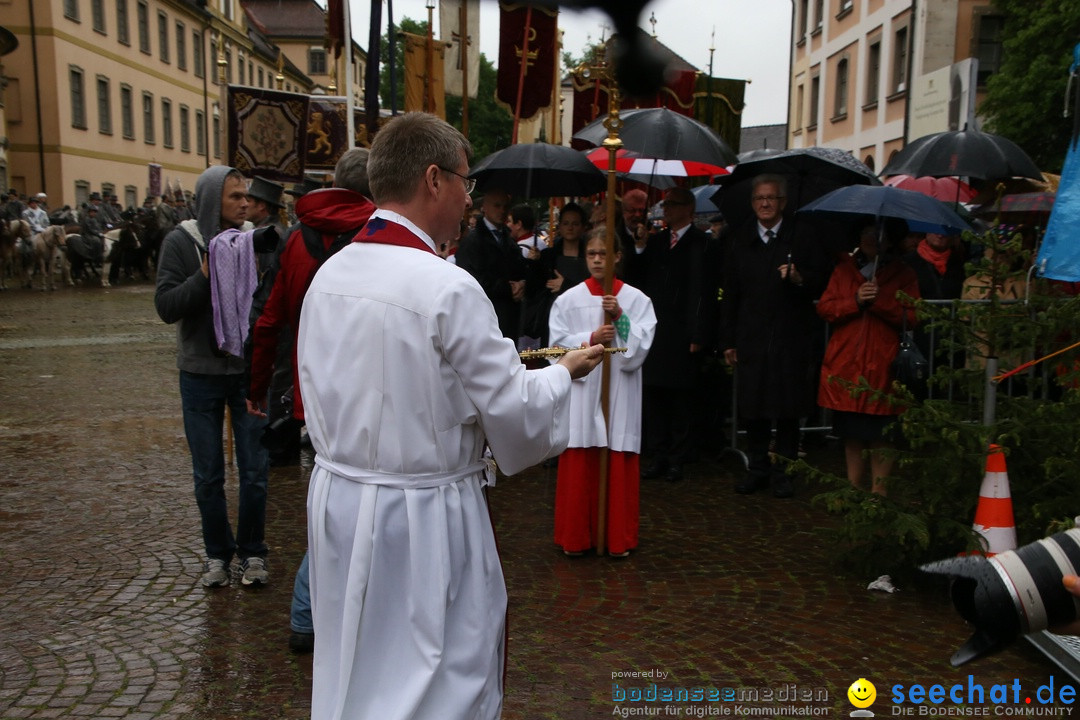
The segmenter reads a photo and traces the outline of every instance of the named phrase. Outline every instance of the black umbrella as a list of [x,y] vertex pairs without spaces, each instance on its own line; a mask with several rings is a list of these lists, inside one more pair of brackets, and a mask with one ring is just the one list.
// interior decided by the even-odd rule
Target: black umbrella
[[904,220],[911,232],[930,232],[948,235],[971,229],[970,225],[943,202],[918,192],[887,186],[849,186],[835,190],[800,208],[801,213],[823,213],[851,217],[868,216],[878,218],[896,218]]
[[787,211],[792,212],[809,202],[835,189],[851,185],[881,185],[880,181],[871,169],[846,151],[834,148],[810,147],[783,151],[739,163],[730,174],[717,179],[720,189],[714,199],[731,226],[737,227],[753,215],[750,198],[753,178],[762,174],[774,174],[782,176],[787,180]]
[[1016,144],[1004,137],[975,130],[962,130],[942,132],[922,137],[908,144],[895,155],[882,172],[883,176],[903,174],[914,176],[957,176],[984,179],[1002,179],[1012,177],[1026,177],[1042,180],[1042,174],[1028,155]]
[[524,143],[511,146],[487,156],[473,166],[467,176],[477,181],[477,190],[483,192],[490,189],[500,189],[512,194],[527,198],[561,196],[588,196],[602,191],[606,185],[606,176],[581,153],[569,147],[544,143]]
[[[691,118],[664,108],[620,110],[621,127],[618,134],[625,149],[637,153],[642,158],[695,161],[725,167],[736,162],[736,155],[718,134],[707,126]],[[572,137],[586,145],[600,147],[609,134],[602,118],[590,123]]]

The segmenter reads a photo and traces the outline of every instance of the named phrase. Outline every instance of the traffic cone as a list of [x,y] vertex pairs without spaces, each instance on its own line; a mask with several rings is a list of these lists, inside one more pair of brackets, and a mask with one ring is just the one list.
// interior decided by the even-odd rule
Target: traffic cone
[[1018,548],[1016,530],[1004,452],[1000,446],[991,444],[987,458],[986,468],[974,521],[973,528],[982,538],[986,555],[990,556]]

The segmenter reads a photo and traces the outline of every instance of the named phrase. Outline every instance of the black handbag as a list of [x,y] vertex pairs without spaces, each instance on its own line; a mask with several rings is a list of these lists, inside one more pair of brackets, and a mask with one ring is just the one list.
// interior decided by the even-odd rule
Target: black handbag
[[905,386],[912,395],[921,400],[928,396],[929,363],[917,346],[914,340],[913,333],[906,328],[906,311],[903,315],[903,323],[899,338],[899,347],[895,358],[892,364],[892,371],[894,380]]

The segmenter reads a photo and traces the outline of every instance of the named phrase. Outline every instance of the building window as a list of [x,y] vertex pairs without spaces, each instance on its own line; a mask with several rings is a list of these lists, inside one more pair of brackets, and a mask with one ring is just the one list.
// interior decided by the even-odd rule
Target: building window
[[833,114],[834,119],[846,117],[847,113],[848,82],[849,70],[849,62],[847,58],[841,58],[836,65],[835,92]]
[[824,19],[825,9],[824,0],[815,0],[815,24],[814,29],[819,30],[822,28]]
[[79,21],[79,11],[78,0],[64,0],[63,9],[65,17],[75,21]]
[[190,151],[190,129],[189,108],[185,105],[180,105],[179,112],[180,144],[181,151],[186,153]]
[[875,160],[873,155],[867,155],[864,160],[864,164],[872,171],[875,169]]
[[230,21],[234,21],[234,11],[233,0],[221,0],[222,13],[226,20]]
[[866,105],[877,104],[879,97],[879,84],[881,52],[881,45],[880,41],[875,41],[869,45],[868,51],[867,68],[866,101]]
[[210,75],[211,80],[214,84],[218,84],[218,77],[217,62],[218,56],[217,43],[215,40],[211,40],[209,46],[209,50],[210,66],[211,70]]
[[92,20],[93,29],[102,34],[106,33],[106,29],[104,3],[105,0],[91,0]]
[[116,0],[117,37],[120,43],[126,45],[130,45],[129,29],[128,0]]
[[140,0],[137,4],[137,20],[140,51],[147,54],[151,54],[150,44],[149,17],[149,9],[147,4],[144,0]]
[[804,41],[809,22],[808,16],[809,10],[809,0],[801,0],[799,4],[799,23],[797,35],[798,41]]
[[170,63],[169,42],[169,21],[166,13],[160,10],[157,17],[158,21],[159,50],[161,62]]
[[203,51],[202,36],[199,30],[193,30],[192,39],[192,44],[193,74],[200,78],[204,77],[204,56]]
[[225,51],[225,83],[233,83],[233,55],[231,49]]
[[212,130],[213,154],[216,159],[221,157],[221,136],[220,113],[219,107],[216,102],[213,107]]
[[87,203],[88,201],[90,190],[90,182],[83,180],[76,180],[74,184],[75,186],[75,195],[76,207],[81,207]]
[[795,129],[798,130],[802,129],[804,121],[804,113],[805,109],[804,105],[805,97],[805,90],[804,85],[800,83],[797,87],[796,113],[794,119]]
[[908,28],[904,27],[897,30],[895,34],[895,43],[893,61],[893,90],[898,93],[906,90],[907,69],[908,57]]
[[137,187],[130,185],[126,185],[124,188],[124,207],[134,209],[137,205]]
[[165,148],[173,148],[173,129],[171,108],[172,104],[171,100],[163,98],[161,102],[163,139],[162,143]]
[[308,55],[308,75],[323,75],[327,74],[327,61],[325,49],[321,48],[309,48]]
[[142,95],[143,105],[144,143],[151,144],[155,143],[154,122],[154,107],[153,94],[144,90]]
[[186,35],[186,28],[183,23],[177,22],[175,27],[176,29],[176,42],[177,68],[183,71],[187,71]]
[[810,98],[809,117],[807,127],[809,129],[813,129],[817,127],[817,117],[819,110],[820,88],[820,76],[814,76],[811,80]]
[[86,129],[86,124],[85,93],[83,71],[75,66],[69,66],[69,74],[72,118],[71,122],[73,127]]
[[205,119],[205,115],[202,110],[195,110],[195,117],[196,154],[200,155],[206,155]]
[[838,17],[842,16],[849,12],[853,9],[853,0],[839,0],[838,5]]
[[122,134],[125,139],[134,139],[133,98],[132,88],[127,85],[121,85],[120,95],[121,99]]
[[975,56],[978,60],[977,83],[979,87],[984,86],[989,76],[998,71],[1002,61],[1002,41],[1004,26],[1004,16],[980,13],[975,16]]
[[97,92],[97,98],[99,121],[99,132],[112,135],[110,93],[110,82],[108,78],[98,76],[96,80]]
[[238,52],[238,78],[237,82],[240,86],[245,84],[244,78],[245,76],[245,63],[244,56],[242,52]]
[[258,69],[258,87],[264,87],[264,69],[260,66]]
[[249,60],[248,63],[248,73],[247,73],[249,85],[254,85],[255,79],[253,62]]

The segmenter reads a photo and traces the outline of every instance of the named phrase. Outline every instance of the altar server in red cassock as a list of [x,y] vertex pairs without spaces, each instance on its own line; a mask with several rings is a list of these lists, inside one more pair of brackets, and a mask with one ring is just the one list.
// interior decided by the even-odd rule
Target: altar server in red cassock
[[609,448],[606,547],[612,556],[624,556],[637,547],[638,533],[641,426],[642,366],[655,336],[656,320],[651,300],[639,290],[615,279],[612,296],[603,294],[606,257],[606,246],[602,229],[588,241],[586,256],[590,278],[557,297],[548,320],[552,346],[575,347],[597,343],[627,348],[625,354],[612,354],[609,384],[609,421],[606,427],[601,407],[601,373],[597,372],[572,383],[570,438],[568,449],[560,456],[556,493],[555,541],[569,555],[576,555],[596,546],[600,454]]

